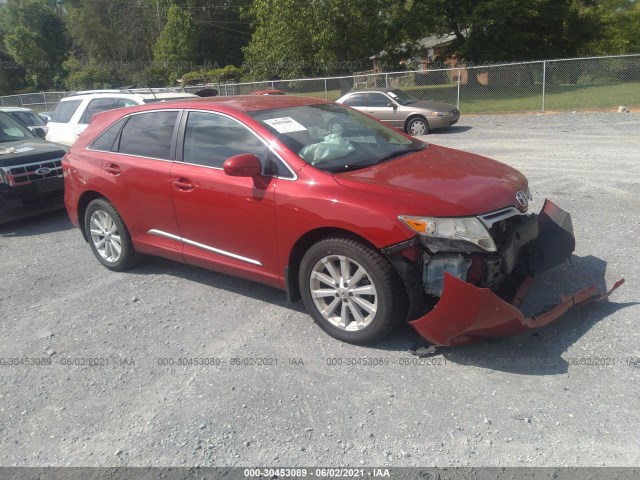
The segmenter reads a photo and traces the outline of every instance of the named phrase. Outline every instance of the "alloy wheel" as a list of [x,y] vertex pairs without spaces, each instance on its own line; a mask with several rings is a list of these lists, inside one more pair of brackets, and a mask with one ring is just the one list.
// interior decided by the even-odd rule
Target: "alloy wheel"
[[313,267],[309,280],[311,296],[316,307],[322,316],[335,327],[347,331],[356,331],[364,329],[373,321],[378,309],[378,294],[368,272],[357,262],[352,259],[342,255],[329,255],[320,259]]

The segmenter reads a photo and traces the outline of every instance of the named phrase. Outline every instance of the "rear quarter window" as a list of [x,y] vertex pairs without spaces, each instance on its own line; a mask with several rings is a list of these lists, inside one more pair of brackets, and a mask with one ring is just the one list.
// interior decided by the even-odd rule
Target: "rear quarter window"
[[56,108],[51,118],[50,122],[55,123],[68,123],[82,102],[82,100],[70,100],[68,101],[61,101]]
[[90,150],[105,151],[105,152],[114,151],[114,144],[122,128],[128,117],[126,117],[119,120],[108,128],[102,133],[100,134],[98,138],[91,143],[89,147]]

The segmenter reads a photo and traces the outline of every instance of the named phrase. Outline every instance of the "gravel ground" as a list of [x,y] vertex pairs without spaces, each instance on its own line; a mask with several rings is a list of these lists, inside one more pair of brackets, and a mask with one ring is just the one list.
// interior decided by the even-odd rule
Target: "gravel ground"
[[[142,267],[121,275],[102,268],[63,212],[0,226],[0,357],[51,358],[52,365],[1,366],[0,375],[0,466],[602,466],[638,466],[640,462],[640,332],[638,321],[640,174],[640,114],[565,113],[536,115],[466,116],[454,128],[426,136],[429,141],[490,156],[516,167],[529,177],[536,210],[547,196],[572,214],[578,244],[573,260],[540,277],[526,308],[535,310],[588,283],[610,286],[622,276],[628,280],[608,301],[574,310],[557,322],[534,333],[443,350],[420,363],[409,351],[418,338],[407,326],[397,331],[386,341],[366,348],[343,344],[325,335],[305,313],[302,304],[288,305],[283,292],[216,273],[159,259],[148,259]],[[182,358],[208,359],[213,365],[177,365]],[[236,359],[267,359],[267,365],[231,365]],[[345,365],[358,357],[381,365]],[[97,358],[98,366],[67,364]]]

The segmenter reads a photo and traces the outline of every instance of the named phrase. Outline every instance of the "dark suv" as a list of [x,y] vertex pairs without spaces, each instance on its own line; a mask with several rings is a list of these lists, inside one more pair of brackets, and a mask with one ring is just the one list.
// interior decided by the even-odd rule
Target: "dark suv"
[[41,139],[7,113],[0,112],[0,224],[27,216],[35,215],[64,207],[63,199],[64,189],[61,160],[66,152],[66,147]]

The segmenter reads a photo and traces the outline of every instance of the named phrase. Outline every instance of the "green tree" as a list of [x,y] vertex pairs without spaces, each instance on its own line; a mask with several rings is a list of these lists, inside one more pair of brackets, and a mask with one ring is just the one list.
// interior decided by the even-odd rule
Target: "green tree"
[[385,44],[386,13],[386,2],[379,0],[311,0],[307,2],[296,0],[255,0],[251,9],[246,12],[245,18],[251,19],[255,30],[250,43],[245,49],[245,69],[254,78],[294,77],[304,75],[317,75],[338,74],[371,69],[370,56],[380,51]]
[[593,10],[594,13],[600,21],[602,28],[601,35],[582,49],[585,54],[594,55],[610,55],[636,53],[640,53],[640,0],[599,0]]
[[[139,83],[144,77],[144,73],[151,63],[153,46],[159,33],[157,24],[158,8],[164,8],[164,2],[149,0],[67,0],[66,5],[67,14],[66,22],[73,41],[72,55],[81,63],[71,63],[70,72],[78,78],[93,78],[97,72],[102,72],[98,75],[103,78],[103,72],[108,70],[111,84],[115,86]],[[85,68],[91,69],[86,74],[81,71]]]
[[205,68],[220,68],[226,65],[233,65],[240,66],[243,61],[242,48],[248,44],[251,38],[251,28],[248,20],[241,17],[242,8],[253,3],[249,0],[226,0],[222,2],[218,0],[191,0],[189,4],[193,20],[197,28],[198,38],[196,61]]
[[431,35],[455,34],[455,38],[448,53],[463,61],[478,63],[501,61],[517,61],[576,56],[582,47],[599,35],[599,24],[592,8],[594,1],[564,0],[487,0],[480,2],[473,0],[427,0],[417,1],[409,0],[396,3],[397,20],[406,24],[405,35],[414,39]]
[[168,80],[171,84],[184,73],[188,71],[193,70],[197,53],[198,35],[189,9],[182,9],[175,5],[171,5],[168,10],[166,23],[159,36],[154,47],[154,57],[156,68],[162,68],[167,72]]
[[61,84],[62,65],[67,53],[67,40],[65,27],[62,18],[49,0],[8,0],[5,4],[0,6],[0,31],[2,35],[4,50],[17,64],[21,65],[27,87],[40,90],[50,88]]

